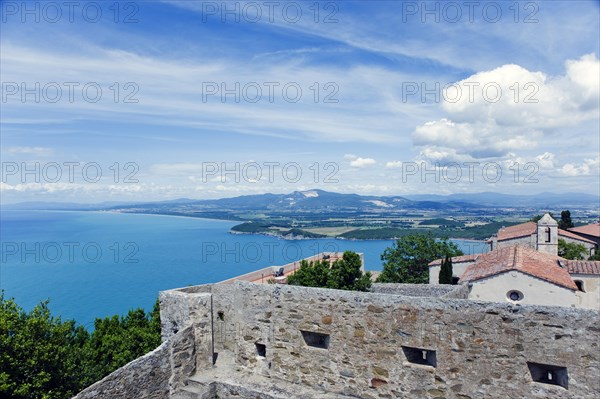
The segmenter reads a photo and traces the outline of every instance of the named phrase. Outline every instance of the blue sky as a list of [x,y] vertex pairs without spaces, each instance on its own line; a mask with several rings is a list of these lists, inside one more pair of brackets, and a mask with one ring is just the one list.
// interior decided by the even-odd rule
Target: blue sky
[[185,1],[103,2],[75,2],[71,10],[61,2],[2,2],[1,67],[2,94],[1,111],[2,199],[4,203],[35,200],[84,202],[206,198],[318,188],[332,191],[382,195],[426,193],[444,194],[489,191],[526,194],[546,191],[599,193],[600,110],[599,99],[600,11],[598,1],[489,2],[311,1]]

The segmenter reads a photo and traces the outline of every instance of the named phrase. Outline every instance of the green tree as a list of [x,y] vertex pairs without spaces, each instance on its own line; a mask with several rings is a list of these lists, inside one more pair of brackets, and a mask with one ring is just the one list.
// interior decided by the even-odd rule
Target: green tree
[[90,333],[82,326],[77,326],[74,320],[63,321],[51,315],[47,301],[38,304],[28,314],[11,299],[5,299],[3,291],[0,295],[0,398],[15,399],[66,399],[109,374],[118,368],[152,350],[160,344],[160,315],[157,301],[152,312],[147,314],[141,309],[131,310],[126,317],[110,317],[102,319],[96,319],[94,332]]
[[384,262],[383,270],[377,280],[378,282],[389,283],[428,283],[428,264],[435,259],[458,256],[463,254],[461,250],[453,243],[446,238],[437,240],[429,233],[427,234],[415,234],[404,236],[399,239],[390,247],[385,250],[381,257]]
[[600,261],[600,250],[597,249],[593,256],[591,256],[587,259],[589,260],[596,261]]
[[0,397],[15,399],[61,399],[71,397],[94,379],[88,370],[84,347],[90,336],[82,326],[76,327],[75,321],[63,321],[59,318],[52,317],[48,308],[48,302],[42,302],[27,313],[11,299],[5,300],[3,291],[0,295]]
[[86,346],[87,354],[90,360],[90,366],[94,375],[100,379],[133,360],[151,351],[160,345],[160,315],[157,301],[152,312],[148,314],[142,309],[130,310],[126,316],[115,316],[95,319],[94,330]]
[[299,269],[293,274],[288,277],[288,284],[293,285],[360,291],[368,291],[371,286],[371,272],[363,273],[361,269],[361,261],[360,257],[357,253],[350,251],[345,251],[341,259],[337,259],[333,263],[326,259],[308,262],[305,260],[302,261]]
[[453,274],[452,261],[450,257],[446,256],[444,260],[442,261],[439,276],[439,284],[452,284],[453,282]]
[[287,277],[288,284],[293,285],[298,285],[310,287],[328,287],[330,262],[326,260],[318,260],[309,262],[303,259],[300,264],[300,268],[296,270],[293,274]]
[[575,260],[584,260],[588,252],[587,248],[582,244],[572,243],[568,243],[563,239],[558,239],[558,255],[566,259]]
[[558,222],[558,227],[565,230],[574,227],[574,225],[571,218],[571,214],[569,210],[566,210],[561,212],[561,217],[559,221]]

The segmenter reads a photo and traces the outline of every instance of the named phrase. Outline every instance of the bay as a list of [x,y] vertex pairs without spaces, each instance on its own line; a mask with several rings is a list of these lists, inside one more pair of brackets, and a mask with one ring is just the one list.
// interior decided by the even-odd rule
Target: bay
[[[380,256],[384,249],[392,244],[393,240],[340,240],[332,239],[286,240],[271,236],[231,234],[229,229],[240,222],[168,216],[97,212],[31,211],[2,211],[0,224],[1,257],[0,262],[0,287],[8,298],[14,297],[19,305],[28,310],[41,301],[49,299],[52,313],[66,319],[74,319],[79,323],[92,328],[94,318],[122,314],[138,306],[150,311],[160,291],[185,286],[217,282],[267,266],[289,263],[321,252],[350,250],[364,253],[366,270],[382,270]],[[485,243],[475,241],[453,240],[466,253],[484,252]]]

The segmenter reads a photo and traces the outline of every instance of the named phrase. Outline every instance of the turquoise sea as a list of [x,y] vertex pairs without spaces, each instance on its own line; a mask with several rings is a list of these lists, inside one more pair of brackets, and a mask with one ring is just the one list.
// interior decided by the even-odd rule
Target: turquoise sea
[[[285,240],[269,236],[229,234],[229,229],[238,222],[166,216],[96,212],[2,211],[0,215],[0,289],[5,290],[5,297],[14,297],[19,305],[28,310],[41,301],[49,299],[52,313],[66,319],[74,319],[81,324],[92,327],[94,318],[126,313],[131,308],[142,307],[148,310],[152,308],[159,291],[184,286],[215,282],[267,266],[284,264],[322,252],[351,250],[364,253],[367,270],[382,270],[380,255],[392,242],[388,240],[353,241],[328,239],[304,240]],[[483,252],[485,247],[481,242],[454,240],[466,253]]]

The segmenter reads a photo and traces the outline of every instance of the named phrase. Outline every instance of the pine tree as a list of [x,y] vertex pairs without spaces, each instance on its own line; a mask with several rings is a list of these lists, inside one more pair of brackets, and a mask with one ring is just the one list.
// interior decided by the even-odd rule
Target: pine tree
[[574,227],[574,225],[571,218],[571,214],[569,210],[566,210],[561,212],[561,217],[558,223],[558,227],[561,229],[568,229]]
[[452,284],[452,279],[453,275],[452,264],[451,258],[447,255],[444,260],[442,262],[439,277],[439,283],[442,284]]

